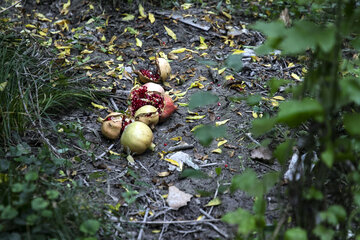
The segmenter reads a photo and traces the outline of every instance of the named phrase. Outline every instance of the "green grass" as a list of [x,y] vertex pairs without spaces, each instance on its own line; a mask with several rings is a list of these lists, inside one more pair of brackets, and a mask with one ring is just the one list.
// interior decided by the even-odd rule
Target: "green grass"
[[0,88],[0,144],[8,146],[15,143],[13,140],[14,135],[22,135],[26,129],[28,129],[32,121],[36,122],[40,119],[50,117],[51,115],[58,114],[65,110],[68,111],[72,108],[87,106],[95,96],[88,88],[84,87],[84,78],[67,77],[64,70],[58,70],[50,57],[45,58],[41,48],[37,43],[26,40],[17,35],[6,35],[0,32],[0,84],[3,88]]

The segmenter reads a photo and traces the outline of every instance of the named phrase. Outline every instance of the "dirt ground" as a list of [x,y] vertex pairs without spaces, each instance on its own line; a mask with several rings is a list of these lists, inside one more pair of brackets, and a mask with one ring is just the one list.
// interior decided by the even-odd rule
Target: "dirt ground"
[[[64,1],[51,1],[41,0],[39,5],[32,1],[27,1],[23,9],[23,24],[32,24],[43,29],[47,28],[48,32],[44,40],[52,39],[53,43],[58,40],[61,45],[73,44],[70,53],[57,60],[61,64],[68,65],[78,74],[86,77],[89,82],[89,87],[104,91],[112,91],[113,104],[109,99],[102,99],[97,104],[113,109],[126,110],[128,91],[132,88],[136,77],[132,69],[148,68],[155,66],[149,58],[162,53],[166,55],[174,49],[185,48],[191,50],[176,54],[178,58],[170,61],[172,75],[165,89],[173,93],[185,92],[195,81],[200,81],[204,88],[192,88],[182,97],[173,96],[177,103],[188,103],[190,96],[198,91],[209,91],[219,97],[219,103],[195,109],[199,115],[206,115],[202,120],[186,120],[190,115],[186,106],[179,106],[177,111],[166,121],[156,126],[154,133],[154,142],[157,146],[154,152],[148,151],[141,155],[134,156],[135,164],[130,164],[123,155],[115,155],[108,152],[121,153],[121,147],[118,140],[111,141],[101,136],[100,125],[97,121],[98,117],[105,117],[108,113],[106,109],[90,108],[79,111],[70,111],[56,121],[62,123],[77,122],[81,124],[85,139],[89,142],[89,149],[82,151],[74,138],[72,144],[80,151],[68,152],[69,157],[77,156],[72,167],[65,172],[68,176],[99,192],[103,192],[105,197],[91,196],[84,196],[112,206],[111,216],[118,226],[114,239],[208,239],[233,239],[236,228],[218,220],[225,214],[240,207],[251,210],[254,199],[239,191],[231,194],[228,188],[234,175],[239,174],[247,168],[253,168],[260,176],[270,171],[279,171],[280,167],[276,163],[258,161],[250,158],[250,153],[257,145],[255,140],[248,137],[254,114],[260,115],[273,109],[269,102],[263,101],[261,106],[248,106],[244,101],[234,102],[229,98],[258,93],[267,96],[266,81],[273,77],[290,78],[291,73],[300,74],[301,69],[297,66],[289,68],[289,61],[277,55],[256,57],[252,49],[263,42],[264,38],[260,33],[247,29],[250,23],[248,19],[234,14],[230,18],[220,12],[227,11],[224,3],[221,11],[216,9],[216,3],[209,3],[206,7],[198,8],[194,6],[188,9],[177,8],[164,10],[144,4],[145,13],[153,13],[156,21],[152,24],[148,18],[139,18],[138,6],[119,3],[117,11],[110,2],[91,2],[84,0],[73,0],[67,12],[62,12]],[[192,161],[210,178],[180,178],[181,172],[173,168],[172,164],[162,159],[171,156],[170,148],[185,143],[191,146],[187,149],[179,150],[191,156]],[[202,146],[194,136],[190,129],[200,124],[214,124],[227,119],[227,144],[217,147],[218,141],[214,140],[209,147]],[[168,186],[173,186],[193,196],[187,205],[175,210],[169,208],[164,195],[168,194]],[[220,69],[226,58],[236,49],[244,50],[242,71],[234,73],[228,69],[220,74],[213,67]],[[280,205],[271,192],[267,197],[267,224],[271,225],[278,216]],[[176,15],[185,16],[185,19],[194,19],[193,26],[172,18]],[[215,197],[221,198],[221,204],[214,206],[204,206]],[[64,25],[54,25],[55,21],[67,19],[69,30],[63,29]],[[176,41],[167,34],[164,26],[169,28],[178,36]],[[204,37],[207,49],[198,49],[200,36]],[[210,67],[197,59],[214,61],[219,65]],[[135,15],[135,20],[123,21],[126,13]],[[41,13],[53,22],[39,20],[37,13]],[[122,63],[122,72],[108,73]],[[59,144],[61,139],[50,136],[54,144]],[[136,37],[142,41],[142,47],[136,46]],[[222,172],[218,177],[215,168],[221,168]],[[222,153],[213,153],[216,148],[222,149]],[[112,44],[116,45],[112,51],[107,50]],[[226,80],[227,75],[233,75],[234,79]],[[182,141],[171,140],[176,137],[181,137]],[[168,172],[168,176],[158,176],[164,172]],[[138,31],[137,35],[131,34],[132,30]],[[84,48],[92,51],[85,54]],[[130,197],[137,197],[133,203]],[[203,27],[209,26],[209,29],[199,29]],[[77,32],[70,30],[80,28]],[[117,36],[111,44],[112,37]],[[89,62],[83,61],[88,57]],[[260,142],[264,139],[255,139]]]

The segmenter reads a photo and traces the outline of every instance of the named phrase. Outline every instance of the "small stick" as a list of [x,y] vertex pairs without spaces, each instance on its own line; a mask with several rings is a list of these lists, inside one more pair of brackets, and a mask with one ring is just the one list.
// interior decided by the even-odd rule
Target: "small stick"
[[105,151],[101,154],[94,159],[97,160],[103,157],[106,153],[112,149],[115,144],[114,143],[112,144],[108,147],[106,151]]
[[251,133],[246,133],[245,135],[253,142],[259,146],[261,146],[261,144],[251,136]]
[[140,221],[132,221],[120,220],[120,222],[125,223],[143,224],[188,224],[201,223],[214,222],[218,222],[222,220],[220,219],[204,219],[202,220],[188,220],[170,221],[144,221],[146,222]]
[[143,232],[145,225],[145,223],[147,219],[149,212],[149,208],[147,208],[145,214],[143,221],[143,223],[140,230],[137,240],[141,240],[142,238]]
[[115,111],[119,111],[119,109],[113,98],[110,97],[110,102],[111,102],[113,106]]
[[[217,187],[215,192],[214,195],[213,199],[215,199],[217,196],[219,187],[220,187],[219,181],[217,181]],[[213,211],[214,206],[211,206],[210,211],[209,209],[208,215],[211,215],[212,209]]]
[[185,144],[187,145],[180,145],[172,147],[169,148],[168,151],[171,152],[177,151],[190,149],[194,148],[194,145],[189,145]]
[[216,226],[213,224],[208,222],[208,223],[205,224],[210,226],[221,235],[225,238],[228,239],[229,237],[226,233],[221,230]]

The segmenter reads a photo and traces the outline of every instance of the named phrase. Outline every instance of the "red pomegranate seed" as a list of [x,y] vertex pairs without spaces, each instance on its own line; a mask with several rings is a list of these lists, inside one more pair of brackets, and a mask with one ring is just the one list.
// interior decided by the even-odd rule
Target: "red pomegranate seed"
[[224,165],[226,169],[228,166],[228,164],[227,164]]

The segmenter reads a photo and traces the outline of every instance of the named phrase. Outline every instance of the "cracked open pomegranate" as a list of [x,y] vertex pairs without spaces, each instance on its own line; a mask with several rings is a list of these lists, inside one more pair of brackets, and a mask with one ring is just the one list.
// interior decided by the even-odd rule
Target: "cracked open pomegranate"
[[127,116],[124,114],[116,112],[112,112],[106,116],[102,122],[101,131],[104,136],[110,139],[117,139],[121,134],[125,127],[129,124],[134,121],[131,117]]
[[121,136],[121,137],[120,141],[123,146],[125,151],[129,151],[133,154],[142,154],[148,149],[154,150],[155,144],[154,146],[153,139],[153,135],[152,131],[149,126],[142,122],[136,121],[127,126]]
[[171,71],[171,67],[169,63],[166,59],[162,58],[156,58],[155,64],[157,68],[155,72],[147,69],[141,69],[138,71],[134,71],[138,76],[141,83],[153,82],[157,83],[166,81],[167,79],[170,75]]
[[150,127],[152,130],[159,121],[159,113],[155,107],[151,105],[146,105],[144,106],[143,106],[136,111],[134,115],[136,121],[139,121],[144,123]]
[[166,119],[171,116],[171,115],[177,108],[172,99],[167,93],[161,94],[156,91],[148,91],[148,86],[142,85],[144,86],[137,86],[132,89],[130,93],[130,101],[129,110],[132,116],[135,116],[136,111],[142,107],[146,105],[150,105],[156,108],[158,112],[160,117],[160,121],[164,121]]

